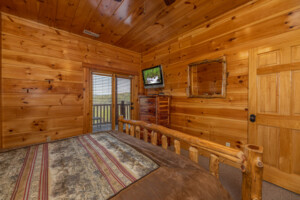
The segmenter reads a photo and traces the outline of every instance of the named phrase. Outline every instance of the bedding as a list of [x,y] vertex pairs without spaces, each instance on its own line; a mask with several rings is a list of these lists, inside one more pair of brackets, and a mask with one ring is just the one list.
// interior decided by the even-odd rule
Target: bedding
[[218,180],[197,164],[182,156],[177,155],[174,153],[119,132],[114,131],[109,133],[90,134],[59,141],[27,147],[2,153],[0,153],[0,200],[13,199],[101,199],[127,200],[142,199],[142,200],[167,199],[186,199],[225,200],[230,199],[228,192],[224,189]]

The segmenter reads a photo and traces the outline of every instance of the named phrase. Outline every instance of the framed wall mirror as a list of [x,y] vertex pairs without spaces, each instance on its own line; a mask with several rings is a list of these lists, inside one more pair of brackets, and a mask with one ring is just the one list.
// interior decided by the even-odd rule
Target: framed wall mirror
[[188,69],[188,97],[214,98],[225,98],[226,94],[226,81],[227,77],[226,66],[226,59],[223,55],[223,57],[211,60],[205,60],[189,64]]

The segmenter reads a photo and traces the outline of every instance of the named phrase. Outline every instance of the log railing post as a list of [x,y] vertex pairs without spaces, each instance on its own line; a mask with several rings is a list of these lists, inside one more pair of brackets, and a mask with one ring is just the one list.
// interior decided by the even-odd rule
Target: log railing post
[[219,178],[219,157],[213,154],[211,154],[210,157],[209,166],[209,170],[211,174],[218,178]]
[[119,117],[118,126],[118,130],[119,132],[123,132],[123,122],[121,120],[125,119],[124,118],[122,115],[120,116]]
[[181,150],[180,147],[181,149],[180,145],[180,141],[176,140],[174,140],[174,143],[175,153],[179,155],[181,154]]
[[157,132],[152,131],[151,134],[151,142],[153,145],[157,145]]
[[129,126],[127,122],[125,126],[126,134],[129,135],[130,134],[129,131]]
[[140,126],[136,126],[136,138],[140,139]]
[[263,151],[263,147],[254,145],[245,145],[244,152],[245,155],[247,160],[246,161],[246,168],[244,172],[243,171],[242,192],[242,199],[245,200],[261,200],[262,198],[262,182],[263,168],[262,155]]
[[135,126],[134,125],[130,125],[130,135],[134,137],[135,135]]
[[162,147],[165,149],[169,148],[168,147],[168,140],[166,136],[164,135],[163,134],[161,139],[162,141]]
[[198,163],[198,149],[194,147],[191,146],[189,149],[189,158],[193,161],[197,163]]
[[144,129],[143,136],[144,141],[147,142],[148,142],[148,135],[149,133],[147,129]]
[[[123,132],[124,123],[126,124],[125,129],[126,134],[136,135],[140,139],[141,129],[143,129],[143,137],[145,142],[148,142],[149,132],[151,130],[151,143],[156,146],[158,141],[157,142],[158,133],[162,135],[161,139],[163,148],[167,149],[168,145],[168,137],[174,138],[174,146],[176,154],[180,155],[181,151],[180,146],[180,141],[190,145],[189,152],[189,156],[192,161],[198,163],[198,148],[210,153],[210,173],[219,178],[219,158],[226,159],[240,165],[243,173],[242,190],[242,200],[261,200],[262,196],[262,183],[263,163],[262,161],[263,147],[254,145],[244,145],[243,151],[228,147],[209,141],[185,134],[181,132],[169,129],[168,128],[153,124],[147,124],[146,122],[131,120],[125,120],[123,116],[119,116],[119,131]],[[129,123],[130,125],[130,131],[129,128]]]

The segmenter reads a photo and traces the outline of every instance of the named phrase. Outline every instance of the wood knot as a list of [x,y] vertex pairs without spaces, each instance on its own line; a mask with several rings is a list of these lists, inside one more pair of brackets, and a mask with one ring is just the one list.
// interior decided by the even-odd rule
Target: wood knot
[[246,171],[246,168],[244,164],[242,164],[241,167],[241,171],[244,172]]
[[62,79],[62,74],[58,74],[57,77],[61,82]]
[[252,150],[259,150],[259,147],[255,145],[249,145],[248,148]]
[[257,159],[256,164],[256,165],[258,168],[262,168],[264,166],[262,161],[259,159]]

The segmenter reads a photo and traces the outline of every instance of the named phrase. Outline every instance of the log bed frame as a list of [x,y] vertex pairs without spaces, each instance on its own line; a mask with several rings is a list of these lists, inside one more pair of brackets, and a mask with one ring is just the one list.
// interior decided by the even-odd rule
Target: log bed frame
[[168,141],[167,137],[174,138],[174,146],[176,154],[180,154],[180,142],[186,142],[189,146],[189,158],[198,164],[198,154],[200,149],[210,153],[209,170],[211,174],[218,178],[219,178],[219,158],[231,161],[239,165],[242,172],[242,200],[258,200],[262,199],[262,184],[263,162],[262,163],[263,147],[250,144],[244,145],[243,151],[231,148],[206,140],[158,125],[154,124],[149,124],[142,121],[130,120],[126,120],[120,115],[118,125],[118,132],[124,132],[123,127],[125,123],[125,133],[141,140],[141,130],[143,127],[143,136],[145,142],[148,142],[148,135],[151,130],[151,142],[153,145],[157,145],[158,132],[161,134],[162,148],[167,149],[168,147]]

